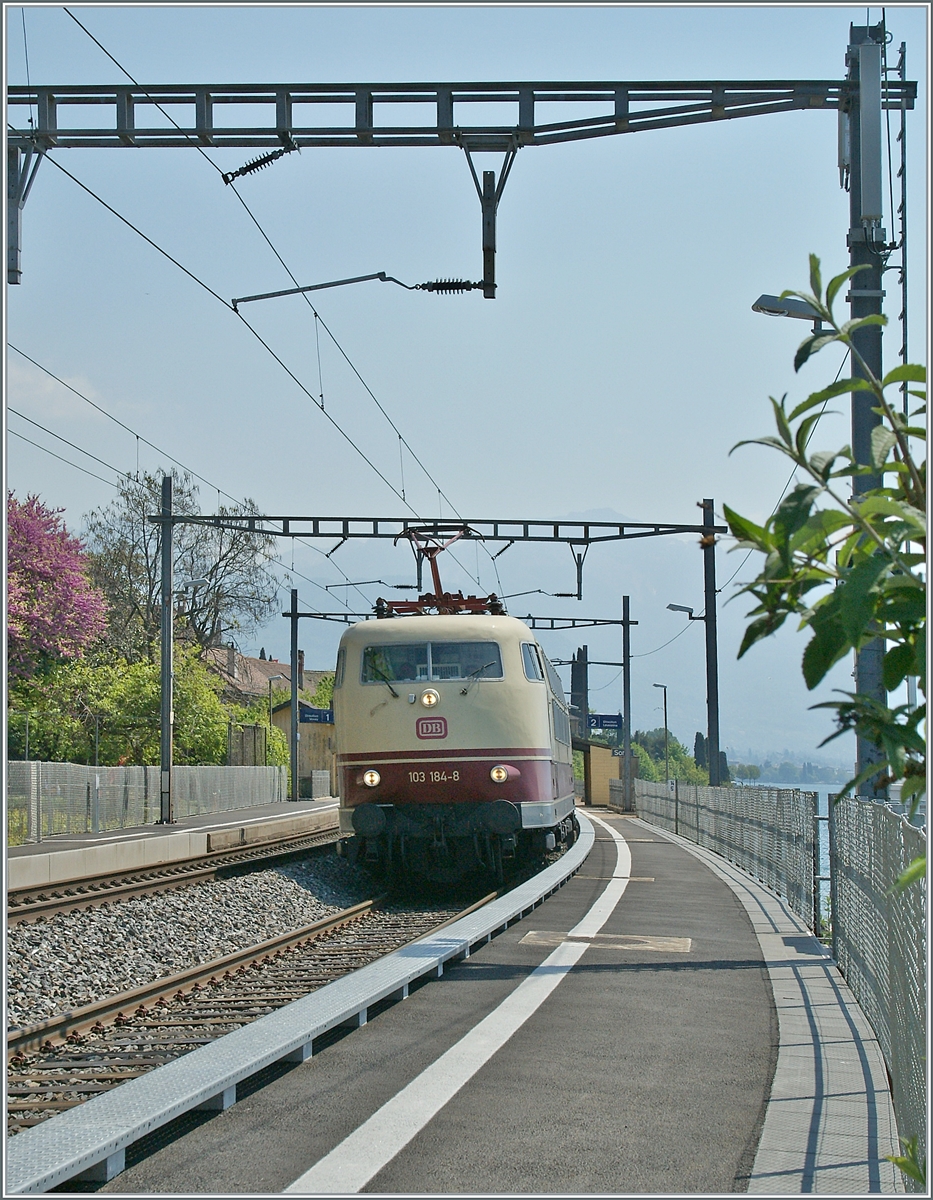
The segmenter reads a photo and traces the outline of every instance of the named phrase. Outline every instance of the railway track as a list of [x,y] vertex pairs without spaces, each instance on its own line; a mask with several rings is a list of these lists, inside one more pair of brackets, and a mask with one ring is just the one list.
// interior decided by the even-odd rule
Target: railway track
[[278,839],[228,851],[216,851],[206,855],[146,869],[137,868],[88,877],[64,883],[9,891],[7,897],[7,922],[11,925],[133,897],[181,888],[193,883],[215,878],[224,870],[287,857],[337,842],[338,834],[336,827],[330,830]]
[[212,1041],[479,908],[499,894],[491,893],[462,910],[441,906],[428,908],[402,904],[381,907],[383,896],[277,938],[27,1028],[8,1031],[8,1134],[19,1132]]

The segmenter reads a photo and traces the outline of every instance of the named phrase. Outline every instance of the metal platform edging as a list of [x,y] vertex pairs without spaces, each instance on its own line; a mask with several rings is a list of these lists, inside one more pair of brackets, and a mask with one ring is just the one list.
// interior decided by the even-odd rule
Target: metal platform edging
[[446,962],[468,957],[472,947],[487,940],[538,905],[577,872],[591,850],[595,836],[592,824],[580,813],[581,832],[577,841],[555,864],[502,897],[436,934],[427,936],[211,1043],[7,1140],[5,1194],[38,1194],[78,1176],[107,1181],[124,1170],[126,1146],[180,1115],[197,1108],[224,1109],[236,1101],[236,1085],[274,1062],[309,1059],[314,1038],[340,1025],[364,1025],[369,1007],[391,996],[406,997],[410,983],[432,973],[439,977]]

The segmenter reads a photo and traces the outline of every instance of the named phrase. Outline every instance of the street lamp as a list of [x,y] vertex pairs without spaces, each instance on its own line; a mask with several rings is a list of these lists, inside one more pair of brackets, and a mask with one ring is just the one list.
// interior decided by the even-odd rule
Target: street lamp
[[[269,717],[270,739],[272,734],[273,724],[272,688],[273,681],[282,680],[287,678],[281,674],[277,674],[268,678],[269,696]],[[266,763],[268,766],[268,748],[266,754]]]
[[783,298],[763,293],[751,307],[754,312],[772,316],[780,316],[813,321],[813,334],[827,334],[833,331],[823,326],[820,316],[806,301],[790,298]]
[[274,681],[286,679],[286,677],[280,674],[276,674],[268,678],[269,694],[269,718],[270,732],[273,726],[272,692],[272,685]]
[[[705,608],[703,616],[695,616],[692,607],[673,604],[667,606],[669,610],[686,613],[689,620],[703,621],[705,626],[706,669],[707,685],[707,732],[709,781],[711,786],[721,786],[719,743],[718,656],[717,641],[715,556],[715,537],[711,528],[709,535],[703,537],[701,542],[704,556],[704,586]],[[713,526],[713,499],[704,499],[700,505],[703,510],[705,526]]]
[[663,689],[663,706],[664,722],[665,744],[665,780],[667,784],[670,778],[669,771],[669,742],[668,725],[667,702],[667,685],[655,683],[653,687]]

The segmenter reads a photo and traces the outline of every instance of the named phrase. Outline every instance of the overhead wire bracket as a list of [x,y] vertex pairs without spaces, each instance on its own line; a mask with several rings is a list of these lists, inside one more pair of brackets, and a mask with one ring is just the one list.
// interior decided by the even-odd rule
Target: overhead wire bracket
[[498,206],[519,147],[518,141],[513,137],[505,154],[497,182],[494,171],[484,171],[481,186],[472,158],[470,148],[462,134],[458,134],[455,139],[464,151],[482,207],[483,290],[484,298],[494,299],[496,294],[495,269],[496,237],[496,215]]
[[232,299],[231,304],[234,311],[238,311],[238,306],[245,303],[273,298],[295,295],[373,280],[393,283],[407,290],[418,290],[442,294],[468,291],[485,287],[485,283],[451,279],[430,281],[422,284],[408,285],[383,271],[366,275],[276,291],[270,293],[256,294]]

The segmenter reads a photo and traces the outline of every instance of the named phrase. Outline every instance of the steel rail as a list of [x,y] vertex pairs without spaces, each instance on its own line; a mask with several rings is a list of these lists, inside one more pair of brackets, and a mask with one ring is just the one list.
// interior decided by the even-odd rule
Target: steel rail
[[385,898],[380,896],[293,931],[160,979],[138,988],[129,990],[32,1025],[8,1030],[7,1045],[8,1058],[15,1058],[25,1050],[44,1047],[55,1036],[66,1042],[89,1030],[102,1031],[104,1021],[109,1018],[119,1019],[128,1011],[141,1015],[138,1007],[158,1004],[159,1000],[179,999],[202,983],[217,977],[254,964],[281,951],[292,948],[340,928],[368,912]]
[[291,854],[332,844],[337,838],[336,827],[294,837],[277,839],[229,851],[219,851],[174,863],[160,864],[149,869],[138,867],[51,884],[13,890],[7,894],[7,924],[11,925],[110,903],[116,900],[173,890],[197,881],[213,878],[221,871],[235,866],[280,858]]
[[[156,1026],[177,1026],[176,1020],[138,1022],[145,1032],[139,1037],[130,1028],[123,1034],[126,1057],[118,1064],[135,1072],[142,1059],[149,1065],[157,1055],[167,1059],[137,1078],[128,1075],[118,1094],[108,1087],[77,1106],[65,1101],[58,1116],[31,1124],[7,1142],[6,1187],[9,1194],[45,1192],[79,1176],[107,1181],[124,1169],[127,1148],[177,1117],[198,1108],[219,1111],[236,1102],[238,1086],[265,1069],[306,1060],[341,1028],[362,1026],[384,1006],[405,998],[418,982],[441,977],[447,964],[462,960],[556,893],[579,869],[593,845],[593,828],[582,813],[580,838],[558,860],[500,898],[434,934],[423,934],[401,949],[373,956],[368,964],[337,976],[348,951],[360,941],[351,930],[336,934],[337,951],[327,955],[328,940],[324,940],[322,961],[329,969],[319,972],[320,980],[297,1000],[275,999],[284,1006],[245,1023],[240,1015],[227,1023],[241,1025],[220,1038],[220,1053],[206,1026],[198,1036],[158,1036]],[[89,1041],[81,1061],[58,1054],[57,1073],[71,1069],[85,1077],[92,1072],[96,1045]],[[182,1007],[200,1004],[200,999],[180,1001]],[[257,996],[256,1007],[274,998]],[[230,983],[210,990],[216,997]],[[38,1071],[38,1063],[29,1063],[28,1071]]]

